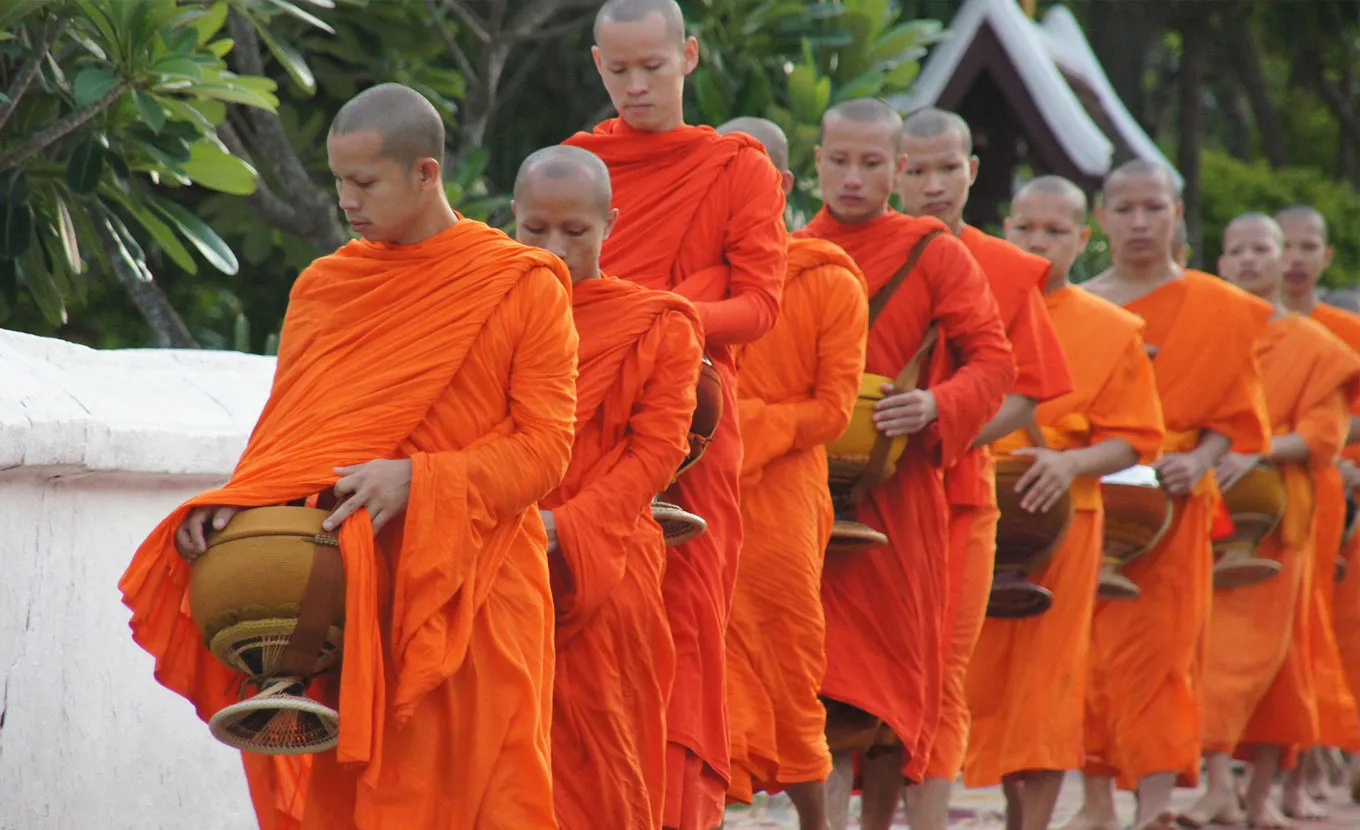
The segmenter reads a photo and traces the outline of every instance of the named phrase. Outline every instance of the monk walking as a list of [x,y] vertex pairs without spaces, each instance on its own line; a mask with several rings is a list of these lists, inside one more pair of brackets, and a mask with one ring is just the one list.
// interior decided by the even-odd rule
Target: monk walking
[[[818,696],[826,666],[824,617],[821,600],[822,562],[835,518],[830,496],[825,444],[839,437],[849,423],[864,366],[868,308],[864,276],[846,253],[830,242],[810,238],[790,240],[788,267],[779,319],[771,333],[737,351],[743,461],[741,500],[744,539],[727,640],[729,713],[732,733],[733,779],[728,798],[750,804],[754,791],[787,791],[798,812],[802,830],[827,830],[824,783],[832,766],[825,733],[826,712]],[[760,140],[783,177],[786,194],[793,187],[786,137],[776,125],[763,119],[739,118],[718,128],[719,132],[741,131]]]
[[828,665],[822,691],[827,701],[829,742],[835,764],[827,799],[833,827],[844,828],[854,759],[858,759],[863,785],[862,827],[874,830],[889,828],[907,770],[929,747],[929,708],[938,698],[943,671],[946,616],[948,511],[940,472],[958,461],[993,417],[1015,378],[1015,369],[996,304],[974,259],[942,222],[931,218],[916,219],[893,211],[888,204],[894,178],[908,162],[901,149],[902,118],[885,103],[860,98],[833,106],[824,116],[816,166],[826,207],[797,235],[833,241],[853,257],[867,278],[870,298],[870,325],[865,371],[893,378],[938,334],[945,345],[931,350],[925,388],[902,390],[887,386],[874,418],[883,434],[911,436],[893,478],[871,489],[856,519],[886,534],[889,545],[827,559],[821,592],[826,616]]
[[670,550],[662,587],[677,654],[676,680],[669,707],[665,827],[710,829],[721,823],[730,774],[724,640],[742,536],[738,497],[741,451],[733,351],[767,333],[775,324],[787,259],[781,179],[759,142],[738,132],[724,136],[707,127],[686,126],[683,121],[683,80],[698,64],[698,42],[685,36],[683,15],[674,0],[609,0],[595,18],[593,57],[618,116],[566,142],[592,151],[608,164],[620,217],[602,251],[601,264],[606,273],[654,289],[670,290],[694,302],[703,326],[705,352],[722,379],[724,408],[719,427],[703,458],[685,472],[665,498],[708,522],[705,535]]
[[[1271,463],[1282,477],[1286,493],[1285,514],[1277,529],[1258,546],[1255,556],[1280,562],[1281,572],[1265,583],[1215,592],[1204,679],[1209,790],[1181,821],[1193,826],[1240,821],[1235,783],[1230,768],[1230,753],[1240,745],[1253,765],[1246,796],[1247,825],[1259,828],[1288,828],[1289,822],[1269,798],[1274,777],[1289,746],[1312,744],[1318,738],[1318,712],[1311,628],[1315,578],[1331,578],[1336,551],[1315,548],[1324,528],[1317,498],[1323,494],[1322,473],[1335,474],[1335,461],[1348,429],[1348,409],[1360,394],[1360,358],[1318,323],[1287,311],[1282,302],[1285,237],[1276,221],[1262,214],[1243,214],[1225,228],[1219,272],[1233,283],[1274,306],[1274,314],[1256,346],[1274,434],[1269,452],[1262,454],[1227,453],[1216,465],[1216,473],[1225,491],[1259,464]],[[1325,574],[1314,563],[1319,558],[1328,565]]]
[[969,787],[1005,785],[1009,827],[1019,830],[1047,830],[1066,771],[1081,768],[1090,623],[1103,547],[1104,512],[1099,479],[1103,475],[1156,459],[1163,439],[1162,416],[1151,364],[1146,355],[1141,318],[1067,282],[1070,269],[1089,238],[1086,195],[1073,182],[1047,175],[1029,183],[1014,196],[1005,226],[1006,240],[1052,263],[1044,300],[1075,379],[1075,391],[1039,406],[1036,420],[1046,446],[1038,449],[1025,430],[1014,432],[993,446],[993,450],[1033,459],[1034,464],[1017,483],[1022,508],[1035,512],[1048,510],[1069,490],[1074,510],[1066,535],[1047,566],[1028,578],[1053,592],[1053,604],[1044,614],[1024,619],[986,619],[969,667],[966,689],[971,723],[963,778]]
[[1000,410],[975,439],[973,448],[944,474],[950,510],[949,561],[949,610],[947,619],[945,667],[935,726],[929,730],[928,751],[917,755],[907,775],[921,784],[907,790],[908,811],[914,830],[946,830],[951,786],[963,765],[970,721],[964,688],[969,662],[986,615],[993,575],[999,514],[995,490],[995,467],[987,445],[1032,422],[1037,404],[1071,392],[1074,384],[1044,303],[1043,291],[1050,269],[1048,261],[963,223],[963,213],[978,167],[968,124],[956,114],[928,108],[905,118],[903,148],[908,160],[897,187],[906,214],[933,217],[943,221],[977,260],[998,306],[1019,373]]
[[1173,525],[1158,546],[1124,567],[1122,573],[1142,589],[1136,601],[1097,601],[1093,619],[1086,738],[1086,799],[1068,830],[1120,830],[1114,809],[1114,783],[1138,791],[1138,809],[1134,829],[1171,826],[1170,797],[1178,779],[1192,786],[1198,776],[1203,713],[1200,672],[1211,593],[1210,528],[1220,496],[1211,468],[1226,451],[1267,452],[1270,433],[1253,348],[1271,313],[1271,306],[1209,275],[1180,268],[1171,258],[1171,240],[1183,207],[1171,172],[1157,164],[1134,160],[1115,169],[1106,180],[1098,216],[1113,249],[1113,267],[1083,286],[1144,319],[1166,428],[1157,475],[1176,506]]
[[[272,392],[230,482],[177,508],[141,545],[120,584],[136,641],[156,656],[156,679],[193,702],[204,720],[234,700],[240,676],[213,659],[184,609],[189,564],[206,550],[205,537],[242,508],[284,504],[333,488],[342,501],[324,525],[338,534],[346,575],[343,665],[337,682],[312,686],[340,714],[338,747],[313,756],[300,824],[307,830],[554,828],[549,754],[554,623],[544,528],[534,503],[556,487],[567,468],[575,410],[576,336],[571,322],[569,275],[557,259],[452,212],[440,177],[445,131],[435,107],[410,88],[387,83],[365,91],[340,108],[326,142],[342,211],[362,238],[309,265],[293,286]],[[257,805],[270,810],[277,776],[259,768],[251,778]],[[292,816],[261,815],[262,826],[284,825]]]
[[654,830],[661,827],[665,780],[665,710],[674,676],[674,653],[661,592],[666,543],[650,509],[653,496],[667,486],[685,455],[701,358],[698,318],[689,302],[671,292],[654,291],[601,274],[597,259],[615,220],[608,172],[602,160],[579,148],[560,146],[534,152],[520,167],[513,203],[519,241],[551,251],[567,264],[573,281],[572,312],[580,338],[576,436],[565,480],[539,504],[549,531],[549,565],[557,618],[552,734],[553,794],[560,829]]

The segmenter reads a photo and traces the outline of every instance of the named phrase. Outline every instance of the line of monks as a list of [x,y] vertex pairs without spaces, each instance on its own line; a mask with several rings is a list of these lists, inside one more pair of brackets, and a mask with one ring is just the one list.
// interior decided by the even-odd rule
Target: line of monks
[[[1116,830],[1114,786],[1138,791],[1138,828],[1241,820],[1233,757],[1251,761],[1245,820],[1268,828],[1316,810],[1295,773],[1281,809],[1269,800],[1272,775],[1316,760],[1315,746],[1360,750],[1360,579],[1334,580],[1354,465],[1338,461],[1360,403],[1360,318],[1317,304],[1314,287],[1329,258],[1325,220],[1309,208],[1239,217],[1225,232],[1218,277],[1182,268],[1173,249],[1182,207],[1174,177],[1158,165],[1132,161],[1110,174],[1096,215],[1112,246],[1113,267],[1078,288],[1067,277],[1089,236],[1086,195],[1069,181],[1044,176],[1016,193],[1002,241],[961,221],[978,163],[965,122],[935,109],[903,119],[878,100],[843,101],[826,112],[816,153],[824,209],[803,228],[787,232],[788,142],[771,122],[743,118],[717,129],[683,124],[681,94],[700,56],[673,0],[609,0],[596,20],[594,59],[619,116],[525,160],[514,187],[517,240],[453,212],[442,190],[443,123],[420,94],[392,83],[361,92],[334,119],[327,145],[340,206],[360,239],[313,263],[293,285],[272,392],[231,481],[175,510],[144,542],[121,582],[136,641],[156,658],[156,679],[193,702],[204,719],[236,699],[239,676],[213,660],[187,612],[187,573],[211,534],[242,508],[288,503],[331,487],[342,500],[327,525],[338,532],[346,570],[343,670],[313,685],[341,713],[338,747],[312,756],[243,755],[259,824],[265,829],[718,828],[727,804],[786,790],[806,830],[845,828],[851,790],[862,792],[861,827],[886,829],[903,798],[915,830],[944,830],[953,781],[1006,787],[1013,830],[1046,829],[1066,770],[1085,772],[1086,801],[1071,830]],[[1255,555],[1278,562],[1278,575],[1249,587],[1214,590],[1212,540],[1222,521],[1222,491],[1264,464],[1281,473],[1288,511]],[[1150,464],[1175,513],[1157,547],[1121,568],[1138,599],[1097,599],[1106,527],[1100,477]],[[1071,510],[1049,559],[1026,578],[1052,596],[1046,612],[1022,618],[989,617],[1003,503],[1039,521],[1051,511]],[[838,515],[829,493],[827,450],[866,399],[876,432],[906,442],[894,471]],[[704,358],[722,380],[721,418],[701,458],[681,476]],[[668,548],[651,503],[658,494],[707,523],[699,537]],[[834,526],[849,519],[883,535],[887,544],[827,554]],[[1194,785],[1207,758],[1208,795],[1183,817],[1168,810],[1173,787]],[[863,388],[863,377],[898,378],[915,362],[920,382]],[[997,459],[1022,459],[1021,474],[998,481]],[[1355,540],[1342,560],[1360,570]]]

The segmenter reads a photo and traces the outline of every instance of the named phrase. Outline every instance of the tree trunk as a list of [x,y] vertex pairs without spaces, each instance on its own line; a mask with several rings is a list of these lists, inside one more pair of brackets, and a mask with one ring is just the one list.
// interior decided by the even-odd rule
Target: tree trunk
[[1266,156],[1273,169],[1290,164],[1286,137],[1279,115],[1272,101],[1268,82],[1263,67],[1260,51],[1247,23],[1248,9],[1239,4],[1224,15],[1225,35],[1219,42],[1228,54],[1235,78],[1245,92],[1250,103]]
[[1143,86],[1143,81],[1146,59],[1154,40],[1155,30],[1149,23],[1146,0],[1097,0],[1088,5],[1087,32],[1092,48],[1121,100],[1140,125],[1147,126],[1147,102]]
[[1200,163],[1202,135],[1203,93],[1206,51],[1209,45],[1207,35],[1207,16],[1194,16],[1181,23],[1182,53],[1179,77],[1179,138],[1177,165],[1184,180],[1183,199],[1188,241],[1192,255],[1191,266],[1196,268],[1202,260],[1202,235],[1200,211]]
[[119,246],[102,220],[95,220],[93,224],[110,261],[115,278],[126,291],[152,331],[156,348],[201,348],[158,285],[153,281],[145,280],[131,268],[118,252]]

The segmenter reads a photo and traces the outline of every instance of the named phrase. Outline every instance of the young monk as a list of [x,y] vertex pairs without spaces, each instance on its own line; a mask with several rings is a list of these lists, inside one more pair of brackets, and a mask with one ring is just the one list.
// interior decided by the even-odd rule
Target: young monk
[[[1360,566],[1360,539],[1352,541],[1345,551],[1339,551],[1345,520],[1345,497],[1339,471],[1327,468],[1318,471],[1317,487],[1318,535],[1316,540],[1319,558],[1312,621],[1319,714],[1319,742],[1324,746],[1343,748],[1353,753],[1360,751],[1360,716],[1356,715],[1355,693],[1360,690],[1360,596],[1360,579],[1349,578],[1337,583],[1333,575],[1325,574],[1327,552],[1336,549],[1349,565]],[[1285,235],[1287,267],[1283,291],[1284,306],[1323,325],[1355,351],[1360,349],[1360,316],[1318,301],[1317,283],[1332,259],[1325,217],[1308,205],[1287,207],[1276,215]],[[1298,768],[1286,780],[1286,812],[1300,818],[1322,815],[1322,810],[1310,800],[1331,798],[1319,750],[1306,751]],[[1351,410],[1343,463],[1352,470],[1360,455],[1360,409]],[[1356,781],[1360,781],[1360,765],[1356,766]],[[1306,791],[1299,786],[1306,779]]]
[[706,830],[721,822],[729,776],[730,752],[726,705],[724,639],[742,536],[738,497],[741,452],[733,350],[766,334],[775,324],[787,257],[780,177],[759,142],[738,132],[724,136],[707,127],[686,126],[683,121],[684,78],[698,66],[698,42],[685,36],[683,16],[675,0],[611,0],[601,7],[595,22],[594,61],[619,116],[567,141],[596,153],[609,166],[620,219],[603,248],[601,265],[607,273],[649,288],[671,290],[694,302],[704,327],[705,352],[722,378],[724,407],[719,427],[703,458],[684,473],[665,499],[707,520],[707,533],[670,551],[664,581],[667,610],[677,652],[677,677],[668,712],[669,738],[665,826]]
[[[827,830],[824,782],[832,768],[825,731],[826,712],[818,696],[826,664],[824,619],[821,600],[822,565],[833,522],[825,444],[837,438],[849,424],[863,371],[868,309],[864,277],[848,255],[832,243],[809,238],[789,240],[788,268],[779,318],[770,334],[738,349],[740,422],[743,448],[741,503],[744,541],[727,637],[728,695],[733,757],[731,799],[750,804],[754,791],[787,791],[797,810],[802,830]],[[739,131],[760,139],[783,178],[786,195],[792,190],[787,141],[779,127],[764,119],[740,118],[718,127],[720,133]]]
[[[1225,491],[1260,462],[1272,462],[1283,478],[1287,496],[1286,511],[1279,527],[1258,547],[1255,556],[1278,560],[1283,568],[1277,576],[1262,584],[1216,592],[1204,676],[1209,790],[1187,817],[1191,825],[1240,822],[1229,753],[1240,742],[1254,765],[1246,797],[1246,822],[1254,828],[1285,828],[1290,824],[1269,799],[1273,779],[1287,747],[1314,743],[1318,727],[1310,612],[1314,578],[1332,576],[1336,553],[1314,548],[1323,524],[1314,496],[1322,494],[1319,472],[1335,470],[1335,460],[1348,429],[1347,410],[1360,393],[1360,358],[1318,323],[1287,312],[1282,303],[1285,238],[1279,226],[1268,215],[1249,213],[1234,219],[1225,230],[1219,270],[1229,281],[1273,305],[1275,312],[1256,346],[1274,434],[1268,454],[1227,453],[1216,465],[1216,473]],[[1326,560],[1325,572],[1315,566],[1314,559]],[[1215,726],[1228,728],[1215,736]]]
[[1083,286],[1144,319],[1166,428],[1162,457],[1154,466],[1177,511],[1173,526],[1156,548],[1125,566],[1121,572],[1143,590],[1138,601],[1097,601],[1093,617],[1086,736],[1086,800],[1068,830],[1118,830],[1113,791],[1116,776],[1121,787],[1138,789],[1136,828],[1171,826],[1169,803],[1178,775],[1191,786],[1198,775],[1202,724],[1202,706],[1199,668],[1211,592],[1211,524],[1220,497],[1211,467],[1229,448],[1249,454],[1267,451],[1269,434],[1253,345],[1271,315],[1271,306],[1209,275],[1180,268],[1171,258],[1171,238],[1183,210],[1176,184],[1167,168],[1139,159],[1120,166],[1107,177],[1098,216],[1114,251],[1112,267]]
[[1229,453],[1215,466],[1221,486],[1227,489],[1260,461],[1271,461],[1282,474],[1288,497],[1283,522],[1259,547],[1255,556],[1277,560],[1283,566],[1278,576],[1258,585],[1220,591],[1215,593],[1204,677],[1208,792],[1181,820],[1192,825],[1240,820],[1230,754],[1239,743],[1246,743],[1254,767],[1247,793],[1247,823],[1259,827],[1285,826],[1284,816],[1268,800],[1272,780],[1287,745],[1311,740],[1317,728],[1309,628],[1315,566],[1317,473],[1332,467],[1346,428],[1344,410],[1360,364],[1317,325],[1283,310],[1280,294],[1284,267],[1284,237],[1275,221],[1261,214],[1246,214],[1230,223],[1224,234],[1220,271],[1231,282],[1276,306],[1276,313],[1256,347],[1275,434],[1269,454],[1259,455]]
[[951,787],[962,766],[968,741],[969,717],[964,688],[967,668],[986,615],[995,561],[999,513],[995,491],[995,466],[985,446],[1033,421],[1036,404],[1071,392],[1073,381],[1041,293],[1050,270],[1049,262],[963,223],[963,213],[978,167],[968,124],[956,114],[927,108],[905,118],[903,148],[908,160],[898,185],[904,213],[939,218],[965,245],[981,267],[998,306],[1019,373],[998,414],[983,428],[970,452],[944,474],[950,509],[950,603],[946,664],[938,710],[938,723],[926,753],[918,754],[907,776],[922,783],[908,790],[907,805],[914,830],[946,830]]
[[[300,825],[307,830],[402,826],[422,830],[554,826],[549,755],[553,621],[545,533],[534,503],[556,487],[567,467],[575,412],[576,336],[570,319],[569,274],[557,259],[452,212],[440,176],[445,131],[432,104],[406,86],[386,84],[366,90],[343,106],[332,124],[326,145],[342,211],[362,238],[311,264],[293,286],[273,388],[231,481],[177,508],[141,545],[120,584],[136,641],[156,656],[158,681],[192,701],[204,720],[235,699],[240,676],[213,659],[183,607],[190,564],[205,551],[205,538],[243,508],[287,503],[332,488],[343,500],[324,525],[338,534],[346,572],[343,663],[337,683],[314,683],[314,690],[339,711],[339,745],[313,757]],[[276,805],[268,756],[252,756],[265,762],[251,774],[258,806]]]
[[1037,420],[1048,448],[1037,448],[1024,431],[1016,431],[993,446],[996,451],[1033,458],[1034,464],[1016,485],[1024,509],[1036,512],[1047,510],[1069,490],[1074,510],[1069,529],[1046,567],[1029,578],[1053,593],[1053,605],[1043,614],[1025,619],[986,619],[967,676],[967,702],[972,718],[964,775],[968,787],[1006,785],[1008,826],[1017,830],[1047,830],[1066,771],[1079,769],[1083,761],[1083,728],[1090,621],[1103,548],[1104,513],[1099,479],[1103,475],[1156,459],[1163,437],[1162,417],[1151,365],[1145,353],[1141,318],[1067,282],[1070,269],[1089,238],[1086,195],[1073,182],[1047,175],[1030,182],[1015,195],[1005,226],[1006,240],[1052,263],[1044,300],[1076,381],[1074,392],[1038,406]]
[[[940,220],[898,214],[887,205],[895,176],[905,170],[900,115],[879,100],[857,99],[832,106],[824,116],[816,161],[825,207],[797,236],[834,241],[855,259],[868,280],[871,312],[865,371],[895,378],[921,348],[933,323],[946,345],[934,347],[924,388],[902,391],[886,385],[874,421],[884,435],[911,435],[893,478],[872,488],[856,519],[886,534],[889,545],[829,559],[825,564],[822,593],[827,623],[828,668],[821,690],[827,700],[829,741],[834,765],[828,804],[834,828],[845,827],[853,760],[857,752],[863,784],[862,826],[874,830],[889,827],[907,770],[928,748],[933,724],[927,720],[943,679],[947,588],[947,507],[940,472],[958,461],[997,412],[1015,377],[1015,367],[994,300],[973,257]],[[916,263],[897,288],[888,285],[918,243],[928,237]]]
[[560,146],[534,152],[520,167],[513,203],[519,241],[551,251],[566,263],[572,276],[572,312],[580,338],[576,436],[565,480],[539,504],[549,532],[549,565],[557,618],[552,747],[554,800],[559,828],[645,830],[661,827],[665,779],[665,709],[674,675],[674,655],[661,592],[666,544],[650,509],[652,497],[666,487],[685,455],[701,355],[698,318],[689,302],[671,292],[654,291],[601,274],[598,263],[601,246],[615,222],[608,171],[601,160],[580,148]]

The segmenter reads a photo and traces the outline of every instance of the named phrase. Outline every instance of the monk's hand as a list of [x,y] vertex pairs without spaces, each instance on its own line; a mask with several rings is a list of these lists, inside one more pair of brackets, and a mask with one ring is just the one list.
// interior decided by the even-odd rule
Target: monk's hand
[[192,508],[175,533],[175,546],[182,558],[191,564],[207,550],[207,529],[210,524],[213,530],[222,530],[241,507],[205,505]]
[[882,384],[882,393],[886,396],[875,405],[874,423],[878,430],[891,438],[918,432],[937,418],[937,405],[932,391],[915,389],[902,392],[894,392],[894,387],[888,384]]
[[1196,453],[1168,453],[1152,465],[1157,473],[1163,489],[1173,496],[1187,496],[1210,467]]
[[548,510],[540,510],[540,516],[545,528],[548,542],[547,552],[551,553],[557,551],[560,546],[554,517],[552,511]]
[[1014,490],[1023,494],[1020,503],[1021,508],[1029,512],[1048,512],[1068,490],[1078,471],[1070,454],[1046,448],[1020,448],[1013,451],[1013,455],[1032,458],[1033,462],[1017,482]]
[[1215,464],[1214,468],[1220,490],[1225,491],[1229,489],[1260,462],[1262,456],[1255,454],[1243,454],[1229,452],[1222,456]]
[[324,530],[331,531],[339,527],[344,520],[362,508],[368,508],[375,535],[393,518],[404,510],[409,499],[412,471],[411,459],[377,459],[361,464],[335,468],[335,473],[342,476],[334,485],[334,489],[341,502],[323,524]]

